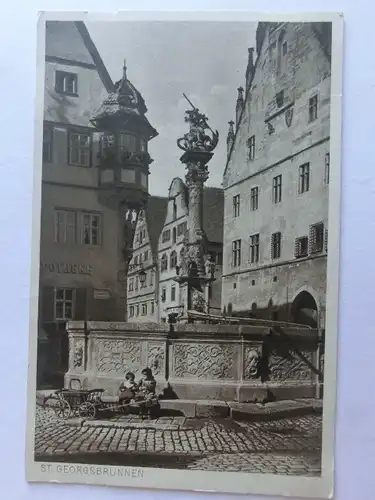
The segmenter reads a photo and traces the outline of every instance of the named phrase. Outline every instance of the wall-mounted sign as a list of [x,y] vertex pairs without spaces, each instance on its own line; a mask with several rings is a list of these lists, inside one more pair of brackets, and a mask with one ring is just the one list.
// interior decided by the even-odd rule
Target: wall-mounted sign
[[42,262],[41,267],[43,271],[47,271],[51,273],[64,274],[70,274],[91,275],[92,273],[92,265],[83,264],[61,263],[46,263]]
[[93,295],[95,300],[105,300],[110,298],[111,296],[111,294],[109,290],[105,289],[95,289]]

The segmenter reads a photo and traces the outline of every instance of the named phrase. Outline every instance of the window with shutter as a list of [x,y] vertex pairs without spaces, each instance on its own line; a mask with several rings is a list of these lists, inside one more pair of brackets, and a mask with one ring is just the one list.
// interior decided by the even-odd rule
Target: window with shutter
[[309,252],[312,253],[318,253],[323,251],[324,245],[324,224],[321,222],[310,226],[309,235]]
[[281,254],[281,232],[277,232],[272,234],[271,241],[271,257],[272,259],[276,259],[280,258]]
[[308,242],[309,238],[306,236],[298,238],[295,241],[295,257],[298,258],[306,257],[308,254]]
[[328,229],[326,229],[325,232],[325,252],[329,251],[328,250]]
[[83,321],[87,320],[87,292],[86,288],[79,288],[75,290],[75,298],[74,311],[73,316],[75,320],[78,320]]
[[41,312],[41,318],[43,322],[53,322],[55,318],[54,315],[54,287],[50,286],[44,286],[41,291],[41,309],[40,314]]

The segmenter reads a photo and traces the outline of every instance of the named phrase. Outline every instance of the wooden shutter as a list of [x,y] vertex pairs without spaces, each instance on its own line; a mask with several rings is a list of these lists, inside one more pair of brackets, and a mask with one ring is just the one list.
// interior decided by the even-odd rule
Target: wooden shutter
[[309,254],[316,251],[316,226],[314,225],[310,225],[309,229],[308,248],[308,252]]
[[55,318],[54,309],[54,286],[44,286],[41,290],[41,316],[42,322],[53,322]]
[[295,249],[294,251],[295,257],[299,257],[300,251],[300,249],[299,238],[296,238],[295,241]]
[[326,229],[325,232],[325,238],[324,247],[326,253],[328,250],[328,229]]
[[95,131],[92,135],[91,142],[91,146],[92,164],[94,167],[99,166],[100,162],[100,159],[98,155],[100,154],[100,144],[101,134],[96,132]]
[[54,152],[55,156],[54,161],[55,164],[61,164],[63,165],[68,163],[69,159],[69,145],[68,143],[69,139],[69,135],[66,129],[56,127],[54,131]]
[[86,321],[87,319],[87,289],[85,288],[79,288],[75,290],[74,318],[75,320],[82,321]]

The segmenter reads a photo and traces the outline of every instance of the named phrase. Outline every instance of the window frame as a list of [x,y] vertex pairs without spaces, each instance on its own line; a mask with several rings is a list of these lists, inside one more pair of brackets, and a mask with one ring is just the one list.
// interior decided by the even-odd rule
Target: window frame
[[310,175],[311,171],[310,166],[310,162],[306,162],[299,166],[298,177],[298,194],[300,195],[310,191]]
[[240,194],[238,194],[233,196],[233,217],[236,218],[240,216]]
[[[86,168],[90,168],[92,165],[92,133],[88,131],[69,130],[68,145],[68,164],[71,166]],[[88,146],[82,146],[78,144],[78,149],[77,153],[80,158],[80,150],[87,150],[87,163],[82,163],[79,161],[72,161],[72,152],[74,149],[72,143],[72,139],[76,136],[78,136],[78,142],[79,142],[82,135],[88,139]]]
[[318,94],[314,94],[309,98],[308,105],[308,122],[311,123],[317,120],[318,116]]
[[248,142],[248,158],[251,162],[252,161],[255,159],[255,149],[256,145],[255,140],[255,135],[251,135],[253,136],[250,136],[247,142]]
[[[80,214],[80,241],[81,245],[96,247],[100,247],[102,245],[103,225],[103,219],[102,214],[97,212],[81,211]],[[92,236],[93,232],[93,228],[92,221],[94,217],[97,217],[99,222],[97,227],[98,233],[97,239],[97,243],[93,243],[93,238]],[[89,234],[90,243],[85,243],[84,239],[85,237],[85,228],[86,226],[84,221],[86,217],[90,217]]]
[[[58,322],[61,321],[70,321],[74,319],[75,311],[76,289],[69,287],[54,287],[54,321]],[[57,315],[57,304],[62,302],[63,308],[63,314],[61,317]],[[71,317],[66,317],[66,304],[67,302],[71,303]],[[67,291],[72,292],[72,299],[68,300],[65,296]],[[63,291],[63,298],[61,299],[57,297],[59,291]]]
[[[55,90],[58,94],[76,97],[78,96],[78,73],[67,72],[62,70],[55,70]],[[65,79],[73,76],[73,87],[74,87],[72,91],[66,90],[66,83]],[[61,89],[59,84],[62,80],[63,84]]]
[[171,287],[171,302],[175,302],[176,300],[176,287],[177,286],[173,285]]
[[[295,258],[304,258],[308,257],[309,247],[309,240],[308,236],[300,236],[302,237],[297,237],[295,240]],[[306,246],[306,251],[302,252],[302,243],[303,241]]]
[[276,260],[281,258],[281,243],[282,235],[280,231],[278,231],[271,234],[271,258],[272,260]]
[[240,267],[241,265],[241,250],[242,242],[241,238],[236,240],[232,241],[232,267]]
[[171,233],[170,229],[167,229],[162,232],[162,243],[165,243],[171,240]]
[[324,173],[324,184],[327,185],[329,184],[330,180],[330,152],[329,152],[325,154],[324,161],[325,168]]
[[325,227],[323,221],[310,225],[309,232],[309,253],[314,254],[323,253],[325,246]]
[[[54,211],[55,222],[54,233],[54,242],[58,244],[73,245],[77,244],[77,211],[73,210],[61,208],[55,208]],[[63,241],[59,241],[59,214],[64,214],[64,220],[63,224],[64,228],[64,236]],[[67,241],[67,232],[68,226],[73,226],[73,241]],[[72,214],[73,218],[73,224],[67,224],[67,218],[68,214]]]
[[273,204],[277,204],[281,203],[282,199],[282,174],[273,177],[272,184],[272,200]]
[[[165,253],[161,256],[160,263],[160,271],[163,272],[167,271],[168,269],[168,257],[166,253]],[[165,262],[165,265],[162,264]]]
[[250,253],[249,258],[250,264],[256,264],[259,262],[260,254],[260,235],[259,233],[255,233],[249,236],[250,245],[249,243]]
[[255,211],[259,209],[259,186],[255,186],[250,189],[250,211]]

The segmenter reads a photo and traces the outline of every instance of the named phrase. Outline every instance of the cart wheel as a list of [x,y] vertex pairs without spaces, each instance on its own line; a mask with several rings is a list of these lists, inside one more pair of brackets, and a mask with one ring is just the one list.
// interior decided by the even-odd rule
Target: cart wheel
[[96,408],[94,404],[87,402],[81,405],[78,410],[78,413],[81,418],[91,419],[95,418],[96,414]]
[[58,418],[66,419],[70,416],[71,412],[71,408],[68,402],[64,400],[60,400],[59,402],[54,408],[55,413]]

